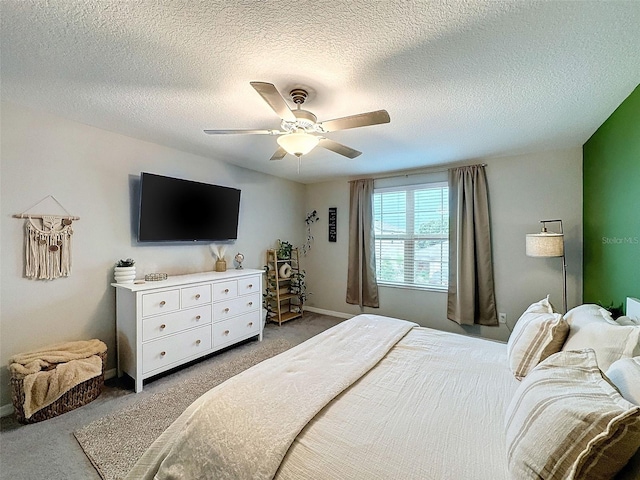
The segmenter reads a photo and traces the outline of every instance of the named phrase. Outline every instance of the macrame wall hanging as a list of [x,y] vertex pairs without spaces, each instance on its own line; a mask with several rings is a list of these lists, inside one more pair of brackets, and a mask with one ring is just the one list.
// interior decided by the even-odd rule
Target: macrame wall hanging
[[[71,272],[71,242],[73,231],[71,225],[74,220],[79,220],[79,217],[70,215],[55,197],[49,195],[24,212],[13,216],[17,218],[25,218],[25,277],[32,279],[45,279],[49,280],[69,276]],[[48,199],[52,199],[68,215],[53,215],[29,213],[29,211],[40,205]]]

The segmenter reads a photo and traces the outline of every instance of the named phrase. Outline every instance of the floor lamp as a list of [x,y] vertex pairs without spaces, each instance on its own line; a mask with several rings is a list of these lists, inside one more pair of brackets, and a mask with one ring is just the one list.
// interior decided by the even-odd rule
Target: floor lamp
[[[562,257],[563,300],[564,313],[567,313],[566,285],[566,263],[564,251],[564,237],[562,220],[541,220],[542,228],[540,233],[526,235],[526,255],[532,257]],[[560,224],[560,233],[547,232],[546,223],[553,223],[555,222]]]

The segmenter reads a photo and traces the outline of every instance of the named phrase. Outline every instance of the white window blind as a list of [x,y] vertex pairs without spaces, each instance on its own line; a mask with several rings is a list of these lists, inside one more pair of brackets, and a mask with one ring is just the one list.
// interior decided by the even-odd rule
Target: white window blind
[[448,203],[448,182],[435,182],[424,184],[376,188],[374,192],[374,223],[377,279],[379,283],[402,286],[443,289],[447,287],[448,279],[448,253],[449,247],[448,236],[449,226]]

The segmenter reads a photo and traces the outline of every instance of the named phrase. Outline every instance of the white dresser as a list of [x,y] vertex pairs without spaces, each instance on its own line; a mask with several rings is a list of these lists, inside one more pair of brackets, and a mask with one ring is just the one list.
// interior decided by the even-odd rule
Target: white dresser
[[118,376],[125,372],[135,380],[135,391],[140,392],[143,387],[143,380],[243,340],[256,336],[262,341],[263,318],[261,297],[262,291],[262,270],[245,269],[172,276],[164,281],[147,282],[143,284],[112,284],[116,289],[116,314],[118,369]]

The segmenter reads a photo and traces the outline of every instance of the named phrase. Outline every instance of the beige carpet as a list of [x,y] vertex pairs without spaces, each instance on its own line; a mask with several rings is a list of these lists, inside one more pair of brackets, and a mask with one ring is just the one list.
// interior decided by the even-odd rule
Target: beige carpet
[[137,403],[93,422],[74,432],[76,439],[102,478],[106,480],[122,479],[153,441],[198,397],[215,386],[249,367],[286,350],[300,342],[290,338],[265,339],[262,343],[253,342],[244,344],[221,353],[181,371],[180,376],[186,377],[176,384]]

